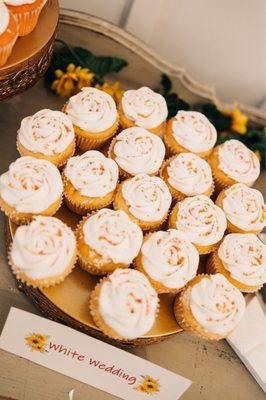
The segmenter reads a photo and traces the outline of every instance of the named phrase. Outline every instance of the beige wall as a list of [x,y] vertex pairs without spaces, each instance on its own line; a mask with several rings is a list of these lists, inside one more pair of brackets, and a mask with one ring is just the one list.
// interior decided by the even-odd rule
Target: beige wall
[[[131,0],[75,0],[75,8],[104,18],[116,24],[120,24],[122,13],[130,9],[125,28],[146,42],[165,58],[187,69],[193,77],[202,83],[215,87],[220,98],[230,101],[239,100],[245,103],[257,106],[261,104],[266,94],[266,0]],[[60,0],[61,5],[73,9],[73,0]]]

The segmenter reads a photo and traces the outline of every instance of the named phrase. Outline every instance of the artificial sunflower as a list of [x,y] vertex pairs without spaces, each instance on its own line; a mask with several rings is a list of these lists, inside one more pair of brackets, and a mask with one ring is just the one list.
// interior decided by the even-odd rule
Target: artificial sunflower
[[248,117],[243,113],[240,110],[237,103],[234,103],[234,107],[233,110],[224,112],[224,115],[229,116],[230,116],[232,120],[231,125],[231,130],[242,135],[246,134],[247,132]]
[[48,336],[41,334],[37,334],[33,333],[25,338],[27,345],[33,350],[41,352],[46,352],[45,346]]
[[57,69],[54,73],[57,79],[52,83],[51,88],[59,95],[64,98],[68,98],[77,93],[85,86],[90,86],[92,82],[94,77],[94,73],[90,72],[88,68],[84,68],[80,66],[76,66],[73,64],[69,64],[66,69],[66,73],[60,69]]
[[116,82],[112,84],[108,82],[105,82],[101,85],[97,84],[95,87],[106,92],[107,93],[112,96],[116,103],[119,103],[125,91],[121,89],[120,82],[116,81],[118,82]]
[[148,376],[143,376],[143,378],[141,382],[135,389],[144,393],[150,394],[157,393],[160,391],[160,386],[159,381],[147,375]]

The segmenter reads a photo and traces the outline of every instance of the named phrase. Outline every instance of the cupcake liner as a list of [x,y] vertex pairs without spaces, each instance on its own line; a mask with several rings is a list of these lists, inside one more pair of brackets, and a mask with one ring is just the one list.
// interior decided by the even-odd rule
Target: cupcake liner
[[219,168],[218,152],[220,145],[216,146],[208,159],[208,161],[212,169],[212,172],[215,185],[215,194],[217,195],[224,189],[236,183],[237,182],[228,176],[222,171]]
[[113,206],[115,210],[123,210],[129,216],[132,221],[139,225],[142,230],[145,231],[154,231],[160,228],[168,218],[169,211],[166,212],[166,213],[160,221],[155,221],[149,222],[143,221],[135,217],[131,214],[125,201],[122,195],[122,185],[121,183],[118,187],[115,197],[113,201]]
[[17,21],[19,30],[19,36],[24,36],[32,32],[36,26],[38,21],[39,16],[42,9],[46,2],[47,1],[43,1],[36,9],[34,9],[22,12],[16,12],[14,7],[12,7],[11,11],[15,17]]
[[[174,314],[177,322],[184,330],[196,335],[202,338],[210,340],[218,340],[222,339],[227,336],[215,334],[208,331],[201,326],[194,317],[190,309],[189,304],[191,289],[191,287],[197,283],[203,278],[210,275],[205,274],[197,275],[193,280],[189,282],[187,286],[176,298],[174,304]],[[230,334],[230,332],[227,333]]]
[[1,45],[0,48],[0,67],[1,67],[5,64],[11,53],[14,45],[17,39],[17,35],[12,41],[5,45]]
[[255,286],[251,285],[247,285],[243,283],[238,281],[231,276],[230,272],[225,269],[222,262],[219,257],[217,251],[213,252],[208,258],[206,265],[206,272],[210,274],[214,274],[219,273],[225,276],[226,279],[241,291],[245,293],[254,293],[259,290],[260,290],[263,285],[259,285]]
[[53,286],[62,282],[63,282],[66,277],[71,273],[75,266],[77,259],[77,253],[76,249],[75,252],[71,260],[68,265],[60,275],[45,278],[37,279],[32,279],[26,275],[23,271],[13,263],[11,255],[12,243],[11,244],[8,253],[8,262],[13,273],[16,277],[17,279],[26,284],[35,288],[45,288]]
[[72,211],[77,214],[82,215],[86,215],[89,211],[97,210],[110,205],[115,197],[116,189],[113,191],[102,197],[98,197],[92,198],[80,195],[78,201],[73,199],[73,196],[69,193],[68,186],[70,185],[75,190],[71,183],[63,173],[62,178],[64,186],[64,201],[67,207]]
[[[124,338],[111,329],[105,322],[101,315],[99,311],[99,298],[102,285],[106,279],[107,281],[109,277],[105,277],[100,280],[100,281],[95,287],[90,297],[89,306],[91,316],[96,326],[101,330],[103,334],[110,338],[119,340],[128,341],[126,340],[130,341],[133,339],[130,339]],[[156,320],[158,316],[160,307],[160,301],[158,298],[158,304],[156,312],[155,319]]]
[[53,216],[59,209],[61,207],[63,196],[60,196],[60,197],[57,201],[53,203],[45,210],[41,212],[37,213],[22,213],[16,210],[3,201],[3,200],[0,196],[0,208],[10,220],[14,223],[18,225],[28,224],[33,218],[36,215]]

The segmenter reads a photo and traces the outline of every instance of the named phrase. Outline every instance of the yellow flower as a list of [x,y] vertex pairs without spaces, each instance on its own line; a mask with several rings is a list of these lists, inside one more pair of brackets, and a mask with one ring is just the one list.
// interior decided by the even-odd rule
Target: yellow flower
[[261,155],[259,150],[255,150],[255,152],[254,152],[258,158],[260,162],[261,160]]
[[45,352],[46,351],[45,346],[48,336],[40,334],[31,334],[31,335],[25,338],[26,342],[31,348],[33,350],[41,352]]
[[224,115],[231,116],[232,120],[231,129],[235,132],[239,133],[240,134],[246,134],[247,130],[248,117],[243,113],[239,110],[237,103],[234,103],[234,107],[233,110],[229,111],[228,110],[224,112]]
[[55,75],[57,79],[52,83],[52,89],[59,95],[64,98],[68,98],[80,91],[84,87],[90,85],[94,77],[94,73],[90,72],[89,69],[80,66],[76,66],[73,64],[69,64],[67,67],[66,72],[64,72],[60,69],[56,70]]
[[124,90],[122,90],[120,86],[120,82],[116,82],[112,84],[107,82],[106,82],[102,85],[97,84],[96,87],[97,88],[104,91],[113,97],[116,103],[120,102],[121,99],[124,92]]
[[153,378],[147,375],[148,376],[144,376],[142,381],[136,388],[136,390],[147,393],[147,394],[156,393],[160,391],[160,386],[158,380],[156,380]]

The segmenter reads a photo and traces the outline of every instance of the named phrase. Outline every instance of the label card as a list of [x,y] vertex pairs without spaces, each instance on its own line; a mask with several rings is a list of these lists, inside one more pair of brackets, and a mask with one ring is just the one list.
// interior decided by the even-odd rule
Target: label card
[[177,400],[191,384],[191,381],[156,365],[150,362],[63,325],[12,307],[9,314],[0,338],[0,348],[73,378],[102,390],[125,400],[159,399],[168,400]]

